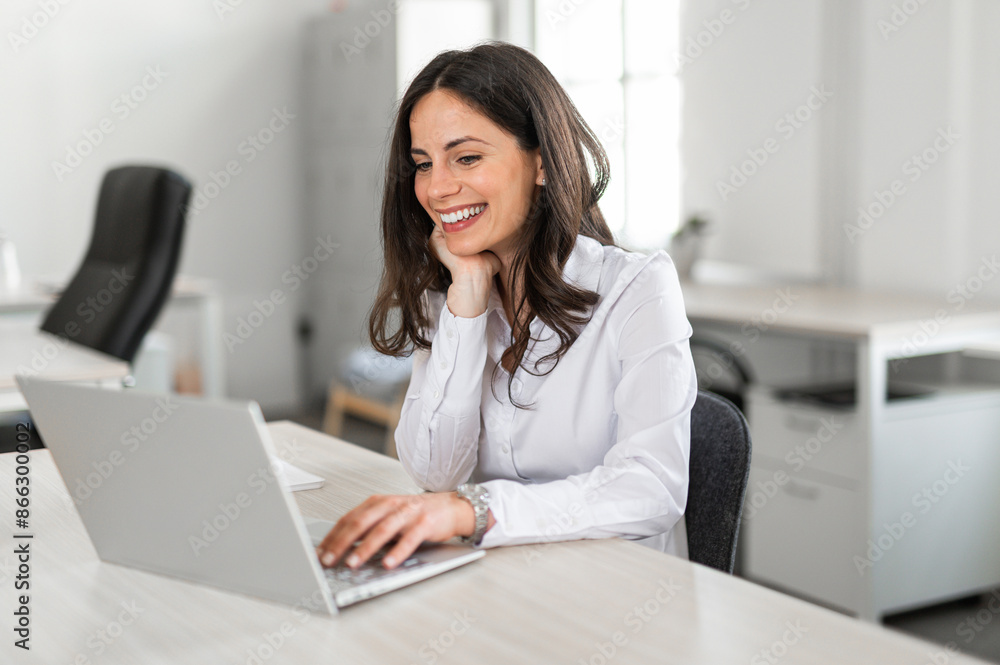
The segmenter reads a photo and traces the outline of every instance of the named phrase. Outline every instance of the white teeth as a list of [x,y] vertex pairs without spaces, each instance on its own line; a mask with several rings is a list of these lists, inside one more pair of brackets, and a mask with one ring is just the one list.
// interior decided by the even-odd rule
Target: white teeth
[[478,214],[485,208],[485,204],[464,209],[451,213],[441,214],[440,216],[443,223],[453,224]]

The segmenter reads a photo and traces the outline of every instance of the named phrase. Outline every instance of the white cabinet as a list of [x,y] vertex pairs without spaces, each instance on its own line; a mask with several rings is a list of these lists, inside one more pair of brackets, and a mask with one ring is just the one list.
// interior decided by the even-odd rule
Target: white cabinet
[[747,409],[755,449],[742,529],[744,572],[748,577],[854,613],[866,613],[866,590],[870,590],[873,615],[877,616],[1000,586],[1000,483],[995,482],[1000,468],[1000,391],[988,389],[953,391],[946,388],[930,396],[887,403],[881,437],[871,452],[871,498],[866,501],[867,446],[855,411],[778,401],[767,388],[757,387],[750,392]]
[[[685,305],[696,334],[728,335],[734,355],[751,356],[765,340],[810,340],[819,346],[836,343],[840,361],[804,363],[796,355],[760,354],[782,368],[755,368],[758,376],[783,378],[773,384],[822,382],[825,378],[817,367],[838,378],[854,376],[855,404],[844,408],[775,399],[773,386],[758,384],[749,393],[745,407],[754,446],[741,535],[742,574],[749,578],[870,620],[1000,586],[1000,394],[1000,384],[974,384],[962,349],[1000,336],[1000,313],[985,303],[948,313],[947,322],[929,334],[926,321],[940,314],[941,301],[813,287],[793,287],[793,304],[767,321],[767,328],[752,327],[761,338],[747,336],[747,322],[759,321],[774,299],[774,289],[684,284]],[[893,400],[885,398],[888,382],[919,383],[933,392],[925,396]]]

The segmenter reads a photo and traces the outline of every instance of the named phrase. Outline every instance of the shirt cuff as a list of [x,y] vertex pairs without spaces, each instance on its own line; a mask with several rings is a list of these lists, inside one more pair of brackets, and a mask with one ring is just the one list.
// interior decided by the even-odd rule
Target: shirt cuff
[[[509,479],[497,479],[480,483],[490,495],[489,508],[495,520],[495,525],[486,532],[479,547],[486,548],[501,546],[562,541],[579,538],[589,525],[585,502],[577,489],[564,483],[555,483],[548,487],[544,485],[527,486]],[[533,523],[523,523],[526,515],[534,515]],[[511,519],[517,519],[522,523],[512,523]]]

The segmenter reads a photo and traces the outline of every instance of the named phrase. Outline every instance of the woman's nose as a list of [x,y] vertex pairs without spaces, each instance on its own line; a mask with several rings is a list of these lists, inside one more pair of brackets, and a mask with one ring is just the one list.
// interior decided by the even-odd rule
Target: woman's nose
[[432,199],[441,199],[458,192],[461,186],[461,182],[452,174],[451,170],[446,167],[436,168],[432,165],[430,180],[428,188],[428,193]]

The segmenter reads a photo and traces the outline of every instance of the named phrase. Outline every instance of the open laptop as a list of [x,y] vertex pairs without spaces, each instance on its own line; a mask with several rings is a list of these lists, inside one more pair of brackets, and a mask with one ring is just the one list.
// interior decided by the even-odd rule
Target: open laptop
[[275,450],[258,405],[254,401],[205,400],[17,376],[17,381],[38,429],[53,458],[99,557],[103,560],[334,615],[337,609],[447,571],[483,556],[485,551],[449,544],[426,545],[390,572],[374,561],[354,571],[341,566],[323,570],[314,549],[334,524],[328,521],[302,519],[293,498],[269,464]]

